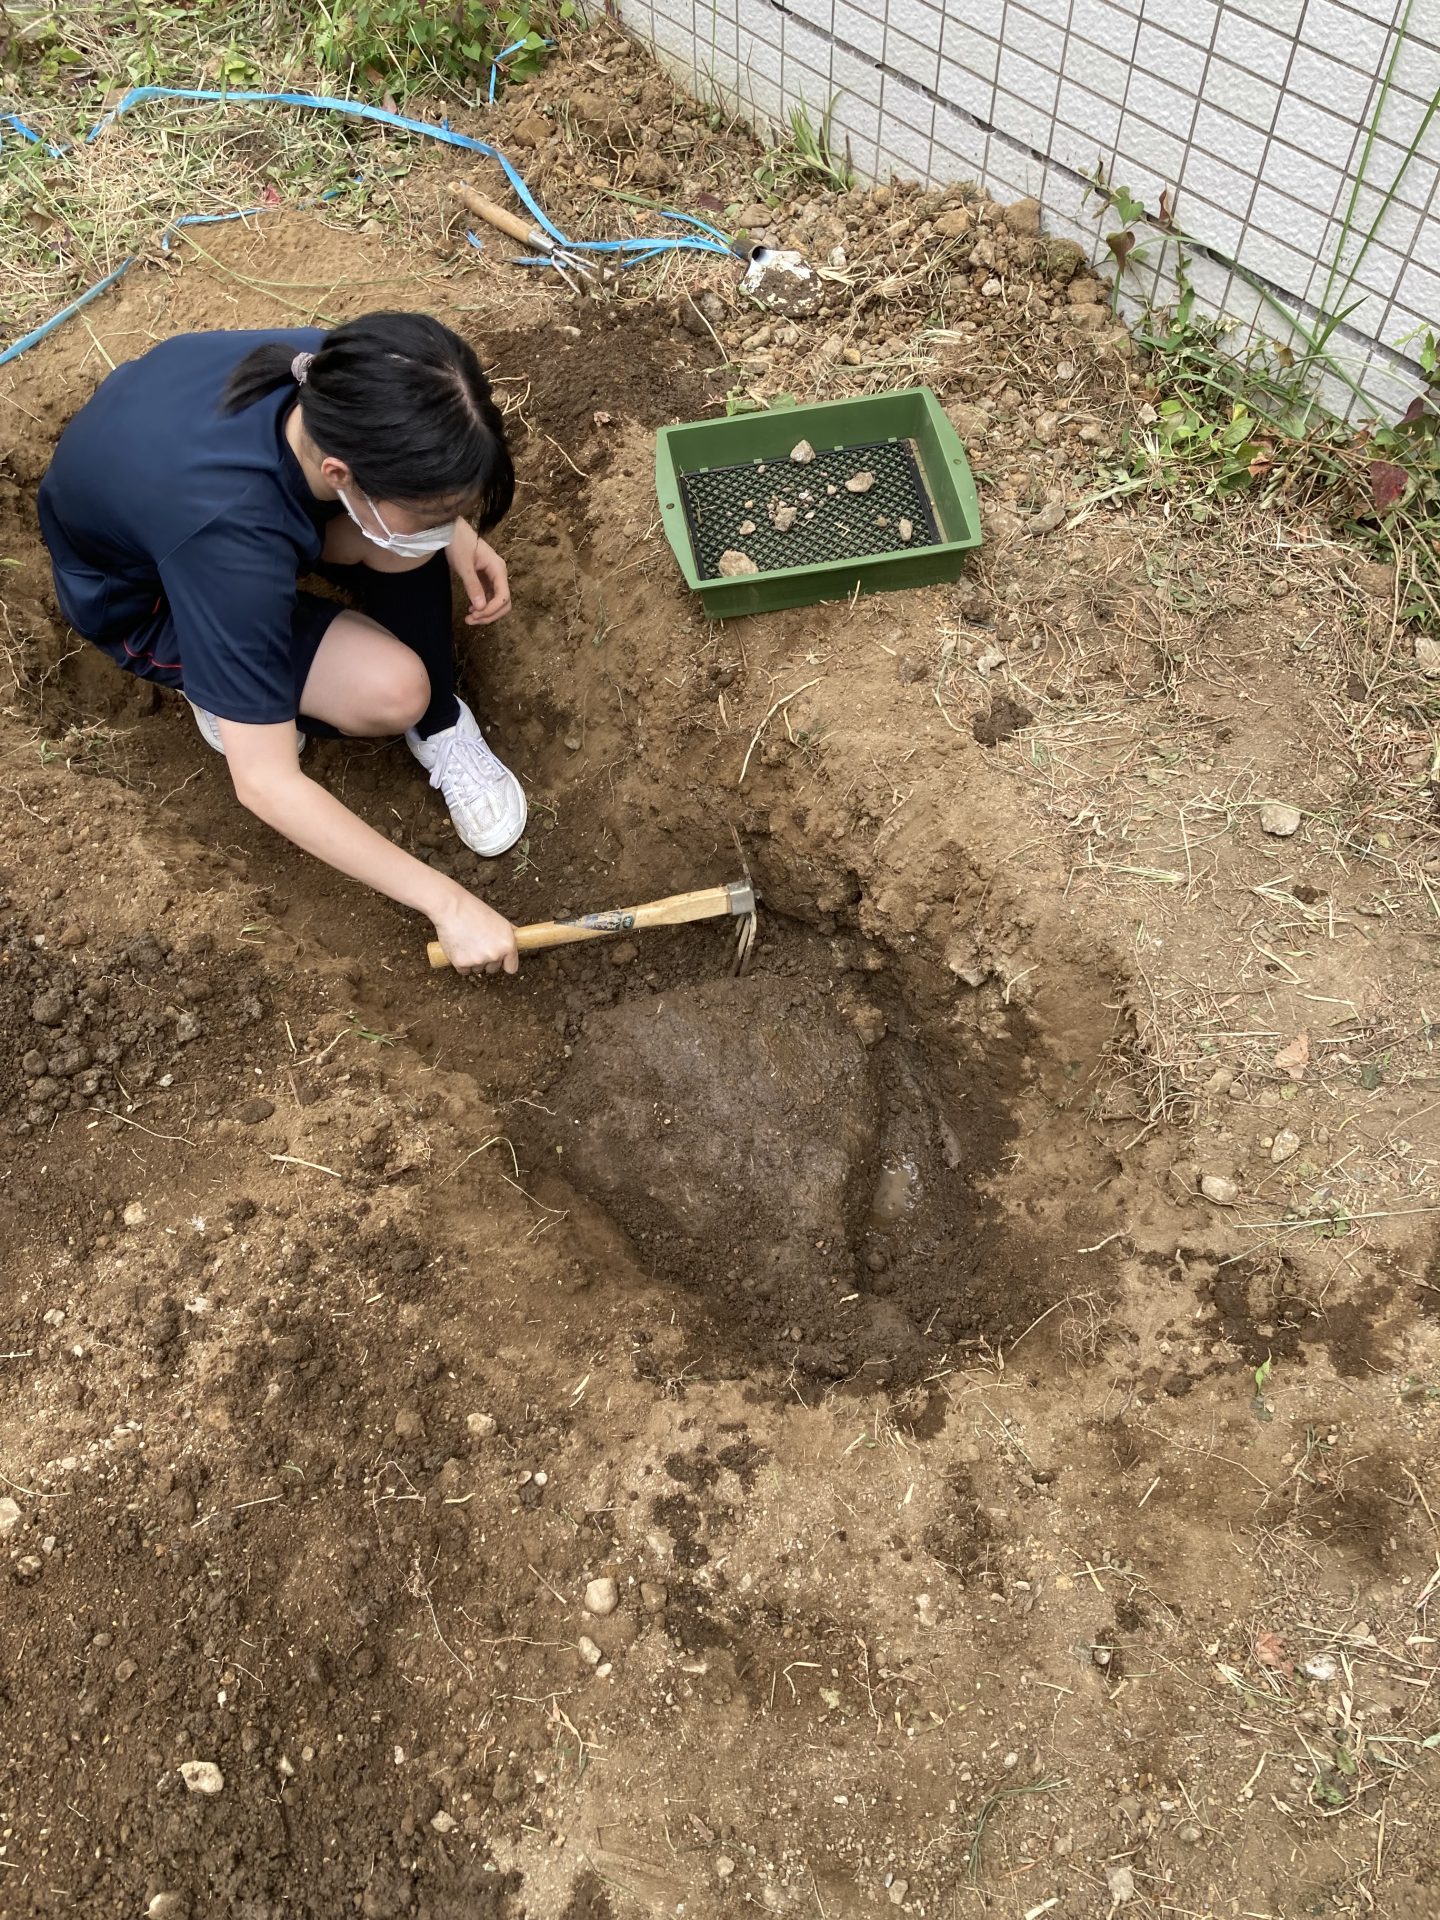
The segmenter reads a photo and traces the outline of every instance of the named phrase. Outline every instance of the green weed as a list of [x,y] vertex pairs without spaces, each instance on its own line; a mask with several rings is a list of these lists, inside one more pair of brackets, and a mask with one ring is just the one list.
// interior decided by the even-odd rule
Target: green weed
[[348,1031],[349,1037],[357,1038],[377,1047],[392,1047],[396,1044],[393,1036],[371,1029],[364,1025],[357,1014],[352,1011],[345,1016],[350,1023]]
[[[1431,622],[1440,612],[1440,348],[1434,328],[1418,329],[1407,341],[1426,387],[1399,421],[1350,428],[1321,402],[1325,382],[1334,382],[1368,412],[1365,394],[1334,349],[1337,333],[1361,302],[1349,299],[1350,288],[1440,107],[1440,91],[1428,102],[1366,229],[1356,219],[1402,49],[1408,37],[1414,0],[1408,0],[1397,24],[1315,318],[1307,318],[1236,262],[1185,233],[1165,192],[1153,211],[1097,168],[1089,188],[1120,225],[1104,237],[1115,264],[1115,299],[1141,260],[1171,251],[1178,299],[1169,311],[1146,310],[1134,333],[1158,389],[1121,461],[1101,470],[1094,503],[1155,490],[1184,496],[1197,519],[1232,497],[1318,511],[1338,531],[1396,568],[1400,617],[1408,622]],[[1278,324],[1279,337],[1260,339],[1238,354],[1230,338],[1233,326],[1199,313],[1189,268],[1197,252],[1234,273]]]
[[765,410],[765,402],[756,398],[745,389],[738,387],[727,389],[725,400],[725,416],[729,418]]
[[[1182,497],[1191,516],[1201,521],[1230,499],[1244,498],[1272,508],[1317,510],[1334,529],[1398,570],[1400,618],[1408,622],[1432,621],[1440,612],[1440,415],[1432,401],[1440,392],[1440,346],[1431,328],[1418,334],[1417,363],[1428,386],[1398,421],[1348,426],[1321,402],[1319,387],[1327,375],[1358,395],[1360,390],[1330,351],[1331,323],[1305,328],[1291,309],[1277,301],[1297,342],[1263,337],[1237,353],[1231,339],[1234,324],[1202,313],[1188,271],[1195,246],[1165,206],[1148,220],[1175,250],[1172,269],[1179,292],[1173,308],[1145,311],[1133,331],[1154,389],[1120,458],[1099,466],[1092,504],[1155,492]],[[1137,204],[1123,187],[1098,189],[1128,223],[1124,233],[1107,235],[1120,285],[1136,251],[1119,243],[1133,230]]]
[[771,148],[755,177],[766,191],[787,193],[814,181],[836,191],[846,192],[855,184],[847,150],[843,158],[833,150],[831,135],[836,95],[832,97],[817,127],[804,100],[789,111],[788,138],[782,138]]
[[[481,0],[336,0],[329,6],[319,0],[312,45],[320,66],[359,81],[386,85],[401,95],[419,86],[436,87],[464,98],[478,97],[498,53],[518,43],[502,69],[506,78],[522,79],[538,72],[548,51],[540,7],[523,0],[498,8]],[[567,21],[575,16],[574,0],[562,0],[554,16]]]
[[1267,1354],[1266,1360],[1253,1370],[1255,1389],[1250,1408],[1255,1418],[1263,1422],[1269,1422],[1272,1418],[1272,1411],[1265,1398],[1265,1392],[1273,1371],[1273,1356]]

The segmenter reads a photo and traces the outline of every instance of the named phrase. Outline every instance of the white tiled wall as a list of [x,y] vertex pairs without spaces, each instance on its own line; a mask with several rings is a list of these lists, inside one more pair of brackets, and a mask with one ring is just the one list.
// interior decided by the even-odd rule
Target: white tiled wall
[[[1190,270],[1204,301],[1263,334],[1285,337],[1281,300],[1314,322],[1319,309],[1346,314],[1330,349],[1382,411],[1402,409],[1421,386],[1410,335],[1440,318],[1440,0],[809,0],[617,0],[627,28],[655,46],[697,90],[720,94],[765,130],[803,101],[817,122],[833,100],[832,138],[862,178],[977,179],[999,197],[1039,197],[1048,230],[1072,236],[1104,258],[1103,232],[1115,224],[1084,191],[1098,165],[1154,212],[1165,190],[1181,229],[1202,247]],[[1163,295],[1173,254],[1156,239],[1136,258]],[[1344,386],[1332,384],[1329,397],[1347,405]]]

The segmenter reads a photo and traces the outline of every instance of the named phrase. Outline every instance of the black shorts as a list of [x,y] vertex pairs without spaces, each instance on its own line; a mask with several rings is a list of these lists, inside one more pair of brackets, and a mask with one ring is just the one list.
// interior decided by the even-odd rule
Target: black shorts
[[[184,693],[180,649],[169,604],[161,598],[149,618],[128,633],[90,641],[127,673]],[[317,651],[333,620],[347,608],[341,602],[302,590],[297,595],[291,621],[291,655],[295,679],[295,712],[299,715],[302,693]]]

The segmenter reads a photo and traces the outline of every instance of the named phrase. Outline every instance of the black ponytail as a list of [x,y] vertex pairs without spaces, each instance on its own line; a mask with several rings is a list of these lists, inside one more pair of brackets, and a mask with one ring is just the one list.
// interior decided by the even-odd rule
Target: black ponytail
[[[436,503],[459,502],[483,530],[496,525],[513,503],[514,475],[503,420],[474,349],[438,320],[420,313],[383,312],[364,316],[331,330],[313,356],[298,394],[305,431],[320,453],[345,462],[359,487],[373,499],[420,508]],[[224,411],[237,412],[294,380],[292,347],[277,342],[256,348],[235,368],[225,394]]]

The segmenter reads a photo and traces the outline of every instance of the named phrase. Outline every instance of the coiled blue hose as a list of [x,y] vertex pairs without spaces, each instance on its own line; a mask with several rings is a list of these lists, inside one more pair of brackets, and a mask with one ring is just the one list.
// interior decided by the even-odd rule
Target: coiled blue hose
[[[110,124],[137,106],[156,98],[228,105],[283,105],[344,115],[393,127],[494,160],[500,166],[517,197],[538,226],[555,244],[571,252],[616,255],[621,268],[643,264],[666,252],[689,251],[732,257],[733,246],[721,231],[699,217],[668,209],[659,209],[660,217],[692,230],[678,235],[572,241],[548,218],[514,164],[493,145],[453,130],[447,123],[432,124],[365,103],[307,93],[173,88],[152,85],[134,87],[86,134],[86,143],[93,142]],[[132,255],[51,318],[0,352],[0,367],[18,358],[109,288],[135,263]],[[168,246],[168,235],[175,227],[223,222],[274,209],[251,209],[227,214],[181,216],[162,235],[162,246]],[[56,158],[66,150],[47,141],[15,114],[3,114],[0,119]],[[498,55],[496,64],[525,44],[519,41]],[[492,65],[491,96],[493,100],[495,69]]]

